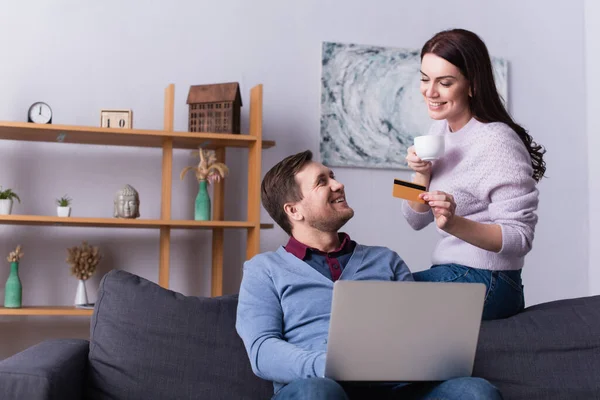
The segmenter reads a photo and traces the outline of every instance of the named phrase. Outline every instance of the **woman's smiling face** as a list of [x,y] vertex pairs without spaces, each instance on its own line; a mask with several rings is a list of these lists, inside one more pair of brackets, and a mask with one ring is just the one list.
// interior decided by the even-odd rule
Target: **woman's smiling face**
[[432,119],[439,120],[447,119],[452,131],[458,130],[470,120],[471,114],[469,103],[469,97],[471,94],[469,82],[463,75],[458,68],[446,60],[432,53],[428,53],[423,56],[421,66],[421,82],[420,89],[428,108],[429,114]]

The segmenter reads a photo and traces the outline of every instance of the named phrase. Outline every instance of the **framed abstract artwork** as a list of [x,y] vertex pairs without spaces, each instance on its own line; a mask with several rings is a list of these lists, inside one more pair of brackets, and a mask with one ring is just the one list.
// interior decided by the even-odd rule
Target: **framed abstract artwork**
[[[420,50],[325,42],[322,46],[320,145],[321,161],[328,166],[398,169],[407,169],[405,159],[407,148],[412,145],[414,137],[426,134],[432,121],[428,115],[427,109],[419,89],[420,81]],[[500,94],[507,104],[507,83],[508,67],[505,59],[492,57],[495,81]]]

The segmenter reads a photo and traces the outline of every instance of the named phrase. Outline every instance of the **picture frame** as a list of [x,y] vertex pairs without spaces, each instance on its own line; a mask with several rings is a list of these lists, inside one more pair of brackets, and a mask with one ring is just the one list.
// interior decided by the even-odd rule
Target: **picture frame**
[[[368,168],[410,170],[406,161],[407,150],[413,143],[415,137],[427,134],[433,121],[429,115],[426,104],[420,91],[421,67],[420,49],[335,42],[322,42],[321,57],[321,97],[319,150],[322,164],[333,167]],[[508,59],[491,56],[496,87],[507,108],[508,106]]]

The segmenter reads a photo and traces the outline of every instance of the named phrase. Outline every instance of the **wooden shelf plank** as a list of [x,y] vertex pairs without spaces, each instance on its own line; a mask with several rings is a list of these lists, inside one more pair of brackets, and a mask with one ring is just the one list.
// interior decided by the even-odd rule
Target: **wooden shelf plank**
[[0,215],[0,224],[25,225],[56,226],[102,227],[125,228],[161,228],[161,220],[141,219],[96,218],[70,217],[60,217],[37,215]]
[[0,215],[0,224],[25,225],[58,226],[102,227],[118,227],[141,228],[160,228],[160,220],[140,219],[97,218],[69,217],[59,217],[39,215]]
[[252,222],[244,221],[206,221],[184,220],[173,220],[169,221],[165,221],[164,224],[176,229],[201,229],[224,228],[249,228],[253,226]]
[[27,316],[29,315],[34,316],[92,316],[93,310],[89,309],[80,309],[73,306],[28,306],[20,308],[10,308],[0,307],[0,315]]
[[[253,223],[246,221],[206,221],[184,220],[139,219],[99,218],[69,217],[60,217],[36,215],[0,215],[0,224],[21,225],[54,226],[95,227],[120,228],[154,229],[164,227],[169,227],[177,229],[201,229],[224,228],[250,228],[254,226]],[[261,224],[261,229],[269,229],[273,228],[273,224]]]
[[[46,142],[125,146],[162,148],[164,138],[173,138],[173,148],[184,149],[197,149],[199,145],[205,148],[230,147],[248,147],[256,141],[256,137],[244,134],[203,133],[132,129],[108,128],[66,125],[45,125],[23,122],[0,121],[0,139]],[[262,147],[266,149],[275,146],[275,141],[262,141]]]

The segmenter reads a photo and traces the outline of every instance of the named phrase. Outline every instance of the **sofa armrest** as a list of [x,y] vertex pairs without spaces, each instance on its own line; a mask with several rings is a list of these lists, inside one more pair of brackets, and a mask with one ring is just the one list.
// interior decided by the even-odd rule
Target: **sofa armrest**
[[82,399],[84,391],[84,383],[87,367],[87,359],[89,351],[89,341],[80,339],[55,339],[42,342],[0,362],[0,398],[4,400],[23,399],[33,400],[42,399],[46,400],[57,399],[69,400]]

